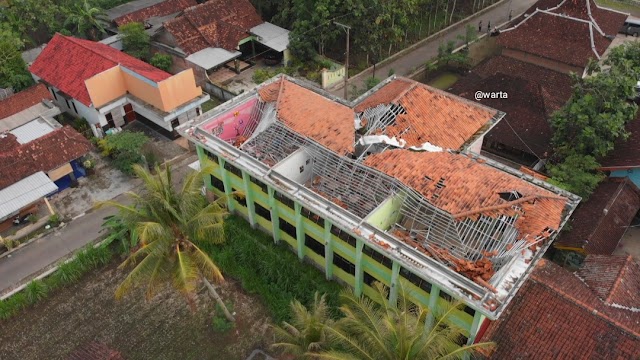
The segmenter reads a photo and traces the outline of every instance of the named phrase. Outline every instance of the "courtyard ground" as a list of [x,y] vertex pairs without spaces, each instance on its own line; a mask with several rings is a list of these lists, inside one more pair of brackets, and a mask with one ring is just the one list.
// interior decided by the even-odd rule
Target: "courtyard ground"
[[245,294],[238,283],[229,279],[220,287],[219,292],[225,302],[232,301],[237,321],[236,327],[224,333],[213,330],[212,321],[215,310],[214,301],[210,299],[205,290],[200,291],[196,302],[197,310],[193,313],[180,294],[170,291],[164,291],[150,301],[145,301],[143,291],[134,291],[119,302],[113,297],[117,284],[124,279],[124,272],[117,269],[117,261],[106,268],[90,273],[79,282],[58,291],[46,300],[8,320],[0,322],[0,359],[6,360],[41,359],[66,359],[69,353],[92,342],[103,343],[122,354],[125,359],[222,359],[226,360],[245,359],[256,349],[265,349],[272,336],[268,326],[270,319],[262,303],[256,298]]

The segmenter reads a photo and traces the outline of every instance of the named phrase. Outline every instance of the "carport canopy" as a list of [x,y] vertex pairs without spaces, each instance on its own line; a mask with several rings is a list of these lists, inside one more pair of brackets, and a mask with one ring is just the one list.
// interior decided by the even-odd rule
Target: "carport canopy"
[[237,51],[231,52],[221,48],[215,48],[209,47],[192,54],[187,57],[186,56],[186,60],[206,70],[210,70],[214,68],[224,64],[240,56],[241,52]]
[[13,214],[18,212],[22,209],[38,201],[44,197],[58,190],[58,187],[44,172],[40,171],[21,180],[1,190],[0,191],[0,221],[4,220]]
[[282,52],[287,49],[289,42],[289,31],[285,29],[268,22],[265,22],[250,29],[250,33],[256,36],[256,41],[278,52]]

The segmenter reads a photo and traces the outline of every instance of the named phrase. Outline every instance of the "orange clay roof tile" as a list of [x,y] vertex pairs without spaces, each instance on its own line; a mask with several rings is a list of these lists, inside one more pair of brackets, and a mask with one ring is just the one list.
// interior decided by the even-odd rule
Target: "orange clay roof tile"
[[[466,156],[447,152],[415,152],[404,150],[388,150],[382,153],[370,155],[364,162],[365,165],[375,168],[397,179],[420,193],[433,204],[455,216],[477,219],[479,215],[494,217],[501,215],[513,216],[519,215],[515,225],[522,235],[530,235],[534,237],[543,233],[547,227],[556,230],[560,227],[567,199],[558,196],[553,193],[485,164],[480,163]],[[508,202],[501,197],[499,193],[508,193],[515,190],[522,195],[521,200]]]
[[357,112],[361,112],[369,108],[375,107],[381,104],[394,104],[401,105],[407,112],[397,116],[394,124],[388,127],[381,133],[391,137],[397,137],[405,140],[407,147],[415,146],[419,147],[427,142],[438,147],[458,150],[470,139],[490,123],[492,118],[497,114],[496,110],[466,100],[456,96],[408,79],[398,78],[383,86],[366,98],[353,109]]
[[[340,155],[346,155],[354,152],[354,114],[351,108],[331,100],[313,91],[304,88],[289,81],[282,81],[282,89],[269,88],[264,92],[260,92],[271,99],[274,93],[278,96],[277,105],[278,118],[290,128],[297,133],[310,138]],[[271,84],[266,87],[274,86]]]

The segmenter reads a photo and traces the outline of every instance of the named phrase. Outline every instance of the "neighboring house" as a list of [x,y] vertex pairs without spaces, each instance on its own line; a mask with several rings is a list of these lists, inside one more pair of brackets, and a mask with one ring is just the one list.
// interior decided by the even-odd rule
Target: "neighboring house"
[[104,44],[56,34],[30,68],[34,78],[47,86],[60,108],[76,116],[87,120],[95,136],[101,137],[111,129],[120,127],[129,122],[138,119],[154,125],[170,135],[174,135],[174,127],[201,114],[201,104],[209,99],[209,95],[203,93],[200,87],[196,86],[192,70],[188,70],[172,75]]
[[470,73],[455,83],[450,92],[475,101],[475,91],[492,92],[507,92],[508,98],[483,99],[478,102],[506,112],[505,118],[486,134],[483,146],[485,150],[506,156],[529,167],[535,167],[537,171],[542,164],[538,159],[546,159],[552,150],[551,144],[552,130],[548,120],[553,112],[561,108],[571,95],[571,79],[569,75],[504,56],[494,56],[475,67]]
[[218,196],[226,195],[229,210],[247,219],[251,225],[272,235],[275,242],[287,244],[302,259],[324,271],[328,279],[334,279],[355,288],[356,294],[372,294],[374,280],[390,287],[390,300],[397,299],[399,283],[410,293],[409,300],[434,310],[454,298],[463,302],[464,307],[453,311],[453,319],[472,343],[484,318],[497,319],[529,273],[525,270],[537,262],[578,203],[579,198],[533,177],[505,167],[474,153],[481,144],[482,135],[500,120],[503,114],[493,109],[404,78],[387,79],[354,102],[348,102],[321,90],[312,84],[284,76],[278,76],[208,112],[198,123],[189,122],[179,129],[196,147],[201,162],[210,159],[216,168],[206,181],[207,188]]
[[506,56],[564,73],[574,72],[582,75],[590,58],[598,61],[605,52],[624,23],[629,14],[599,7],[593,0],[542,0],[533,5],[522,17],[513,22],[514,26],[504,29],[497,38],[497,42],[502,48],[502,55]]
[[267,52],[276,52],[285,64],[290,57],[287,48],[289,40],[289,31],[267,22],[263,21],[249,0],[212,0],[199,4],[192,0],[169,0],[161,2],[148,4],[148,2],[133,2],[134,6],[120,6],[110,13],[112,20],[118,27],[133,21],[144,23],[148,33],[153,37],[155,49],[173,56],[173,70],[194,69],[197,84],[201,85],[208,79],[208,74],[218,69],[225,67],[238,73],[242,70],[240,58],[246,58]]
[[[38,84],[0,101],[0,133],[9,131],[13,131],[16,136],[20,137],[29,136],[33,138],[37,138],[45,133],[62,126],[52,117],[60,114],[60,109],[52,103],[53,97],[44,84]],[[31,141],[23,139],[22,142],[26,142]],[[22,136],[18,134],[25,134]]]
[[[60,189],[66,188],[79,177],[85,175],[84,170],[77,160],[91,150],[91,145],[89,141],[71,127],[66,126],[61,128],[53,129],[43,134],[42,127],[36,127],[35,130],[40,131],[39,136],[34,138],[34,130],[22,132],[18,137],[12,132],[0,134],[0,229],[11,225],[12,218],[17,215],[28,212],[46,196]],[[32,139],[24,143],[25,138]]]
[[619,242],[640,209],[640,189],[627,178],[609,178],[601,183],[591,195],[587,201],[580,204],[574,213],[568,224],[570,230],[562,233],[554,243],[554,247],[561,250],[575,251],[582,254],[589,254],[612,255]]
[[581,269],[574,274],[547,260],[541,260],[500,319],[491,323],[487,322],[482,328],[489,328],[478,341],[492,341],[496,343],[495,351],[487,357],[498,360],[507,359],[640,359],[640,282],[640,265],[630,257],[589,255],[586,259]]
[[631,135],[626,139],[621,138],[616,141],[614,145],[614,149],[605,158],[600,161],[601,166],[601,170],[608,172],[610,177],[628,177],[636,186],[640,187],[640,112],[638,112],[635,119],[629,122],[626,126],[626,130]]

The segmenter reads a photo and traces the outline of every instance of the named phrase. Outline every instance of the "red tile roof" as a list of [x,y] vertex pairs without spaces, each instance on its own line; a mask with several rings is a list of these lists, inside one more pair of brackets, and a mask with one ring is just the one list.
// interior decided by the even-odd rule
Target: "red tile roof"
[[616,248],[622,236],[640,208],[640,190],[627,178],[609,178],[600,184],[586,202],[581,203],[574,213],[570,221],[571,230],[563,232],[554,243],[555,247],[581,249],[587,254],[596,254],[611,255]]
[[30,71],[47,83],[52,85],[73,98],[88,106],[92,105],[91,100],[85,85],[86,80],[104,71],[120,65],[153,82],[158,82],[170,78],[170,74],[107,45],[77,38],[56,34],[32,65]]
[[603,302],[608,305],[636,309],[640,310],[640,263],[636,261],[630,256],[620,256],[590,255],[585,258],[582,266],[576,273]]
[[187,8],[198,4],[196,0],[167,0],[162,2],[137,10],[114,19],[114,21],[118,27],[133,22],[138,22],[142,23],[147,20],[153,17],[161,17],[177,13]]
[[626,125],[626,130],[631,134],[626,140],[621,137],[615,142],[613,150],[605,158],[600,161],[603,170],[627,169],[640,167],[640,111],[637,112],[636,118]]
[[[503,32],[497,37],[497,43],[505,48],[517,50],[532,54],[574,66],[584,67],[590,58],[597,58],[591,47],[591,35],[589,23],[539,12],[522,21],[518,27],[512,30]],[[594,28],[593,37],[597,54],[602,55],[612,41],[600,34]]]
[[[567,199],[556,195],[550,191],[546,190],[464,155],[447,152],[416,152],[399,149],[370,155],[365,159],[364,164],[395,178],[422,194],[426,199],[439,208],[448,212],[458,218],[471,218],[475,220],[481,215],[496,217],[500,215],[519,216],[514,225],[522,236],[529,235],[531,240],[539,235],[545,236],[545,229],[559,230]],[[499,193],[509,193],[515,191],[521,195],[520,199],[513,201],[504,200]]]
[[239,41],[250,36],[248,32],[251,28],[264,23],[249,0],[211,0],[202,4],[186,9],[182,16],[164,23],[165,28],[171,33],[176,40],[179,47],[187,53],[191,54],[209,47],[217,47],[232,51],[238,47]]
[[275,92],[275,86],[278,86],[277,103],[277,118],[298,134],[309,137],[320,144],[340,155],[347,155],[354,152],[355,133],[354,128],[354,114],[351,108],[331,100],[315,92],[283,79],[260,90],[261,97],[266,93],[268,98],[272,99]]
[[456,82],[451,91],[473,101],[475,90],[492,91],[506,91],[509,99],[483,99],[482,103],[505,112],[506,116],[485,135],[485,144],[493,141],[504,144],[527,153],[533,152],[541,157],[551,151],[551,142],[552,130],[548,120],[552,112],[560,108],[569,98],[571,94],[571,79],[569,75],[504,56],[496,56],[490,58],[473,69],[471,73]]
[[497,346],[490,358],[497,359],[635,359],[640,357],[640,312],[618,309],[605,305],[584,283],[574,275],[555,264],[543,259],[539,261],[531,275],[499,319],[491,324],[481,341],[495,341]]
[[497,111],[457,97],[451,94],[405,78],[397,78],[379,89],[355,107],[356,112],[382,104],[394,104],[401,105],[405,111],[397,116],[394,123],[383,130],[381,134],[405,140],[407,147],[419,147],[427,142],[433,145],[444,148],[458,150],[478,133],[490,125]]
[[72,353],[68,356],[67,360],[124,360],[124,358],[119,352],[112,349],[102,343],[92,342],[82,347],[77,349]]
[[3,147],[2,143],[9,138],[0,139],[0,149],[4,149],[0,154],[0,189],[4,188],[22,179],[39,171],[48,172],[84,155],[90,151],[92,147],[89,141],[71,127],[65,126],[25,144],[17,146]]
[[0,120],[27,109],[34,105],[41,103],[43,99],[52,100],[52,96],[44,84],[37,84],[0,101]]

